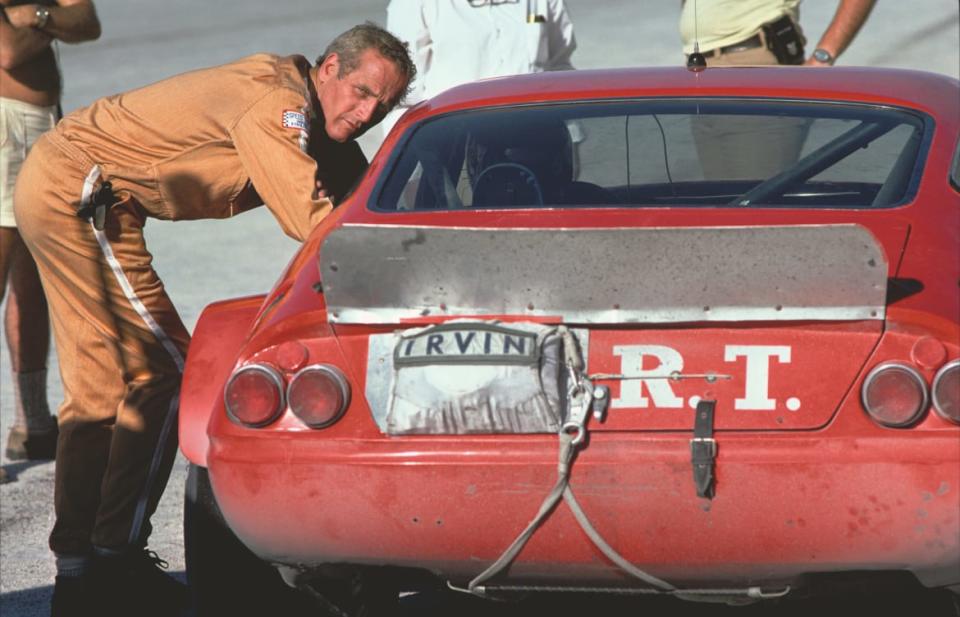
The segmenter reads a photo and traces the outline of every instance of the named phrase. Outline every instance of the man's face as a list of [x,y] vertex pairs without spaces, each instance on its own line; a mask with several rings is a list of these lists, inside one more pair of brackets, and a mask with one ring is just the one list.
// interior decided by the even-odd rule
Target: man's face
[[325,131],[333,141],[342,142],[357,138],[382,119],[399,98],[403,85],[400,74],[394,64],[375,51],[369,49],[362,52],[357,69],[339,78],[340,62],[338,54],[330,54],[317,69],[317,89],[319,101],[325,118]]

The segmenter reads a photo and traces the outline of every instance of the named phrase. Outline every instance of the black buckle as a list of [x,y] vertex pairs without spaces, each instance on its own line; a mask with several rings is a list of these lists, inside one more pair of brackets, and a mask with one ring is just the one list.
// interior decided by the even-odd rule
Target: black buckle
[[104,181],[91,196],[90,200],[86,203],[81,205],[77,210],[77,216],[87,220],[92,220],[94,226],[96,230],[100,231],[104,230],[105,222],[106,210],[116,204],[118,200],[113,192],[112,186],[109,181]]
[[715,492],[715,478],[714,474],[715,464],[718,449],[717,442],[713,437],[714,423],[714,416],[716,401],[702,401],[697,403],[694,428],[694,437],[690,440],[691,452],[691,461],[693,469],[693,477],[698,497],[713,499]]

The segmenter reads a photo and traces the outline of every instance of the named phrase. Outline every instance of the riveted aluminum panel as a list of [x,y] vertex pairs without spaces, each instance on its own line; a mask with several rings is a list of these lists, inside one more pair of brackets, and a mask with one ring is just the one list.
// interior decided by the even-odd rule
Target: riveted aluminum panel
[[884,319],[888,267],[883,251],[870,232],[858,225],[599,229],[497,229],[347,225],[332,231],[321,248],[320,266],[330,322],[342,323],[398,323],[404,319],[440,316],[512,315],[561,317],[567,323],[600,324],[724,321],[843,320]]

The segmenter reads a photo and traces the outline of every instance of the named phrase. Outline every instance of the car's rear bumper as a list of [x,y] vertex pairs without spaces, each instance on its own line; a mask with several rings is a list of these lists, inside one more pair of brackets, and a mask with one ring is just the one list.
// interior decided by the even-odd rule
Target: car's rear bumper
[[[865,438],[826,438],[820,435],[721,435],[716,468],[716,497],[710,501],[696,497],[690,461],[689,436],[678,434],[593,434],[573,466],[571,488],[595,528],[615,550],[638,567],[677,586],[783,585],[806,573],[876,570],[912,571],[927,587],[960,584],[960,441],[954,431],[900,433],[886,430],[881,436]],[[426,568],[455,581],[466,582],[493,562],[529,522],[556,480],[557,439],[549,436],[439,437],[334,441],[314,431],[213,439],[208,459],[212,485],[225,517],[238,536],[263,558],[285,564],[353,563]],[[561,584],[630,585],[632,580],[594,548],[566,505],[561,503],[535,534],[509,570],[509,580]]]

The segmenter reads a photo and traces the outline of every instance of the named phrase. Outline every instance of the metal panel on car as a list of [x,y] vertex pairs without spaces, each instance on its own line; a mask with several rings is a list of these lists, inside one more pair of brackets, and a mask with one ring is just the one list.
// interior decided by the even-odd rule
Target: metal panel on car
[[320,264],[329,320],[338,323],[390,324],[428,316],[519,315],[531,317],[557,317],[568,323],[596,324],[770,321],[799,320],[883,320],[888,269],[883,251],[869,231],[859,225],[582,229],[490,229],[413,226],[345,225],[332,231],[321,248]]

